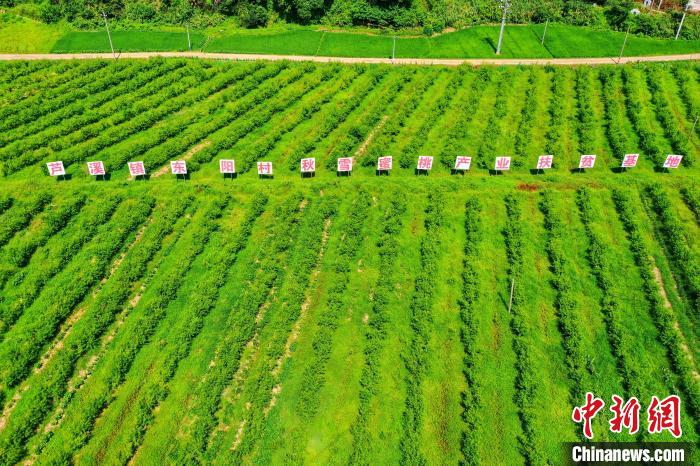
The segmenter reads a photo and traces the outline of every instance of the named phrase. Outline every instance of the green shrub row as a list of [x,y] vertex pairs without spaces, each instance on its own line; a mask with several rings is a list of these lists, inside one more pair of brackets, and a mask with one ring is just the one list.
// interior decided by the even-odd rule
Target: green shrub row
[[418,73],[415,80],[410,89],[399,97],[399,102],[395,109],[391,110],[391,116],[385,122],[381,132],[375,134],[365,154],[361,159],[362,166],[369,167],[376,166],[378,157],[390,155],[389,149],[406,126],[407,121],[411,119],[414,113],[440,75],[440,72],[432,72]]
[[69,335],[64,338],[62,350],[49,361],[41,373],[28,380],[29,386],[15,407],[4,429],[0,434],[0,451],[16,451],[15,457],[20,458],[26,454],[26,443],[35,433],[37,428],[47,415],[65,395],[69,378],[73,375],[77,361],[88,352],[95,349],[100,338],[118,313],[123,309],[135,284],[143,277],[152,258],[161,248],[164,238],[172,232],[175,223],[184,210],[186,204],[176,201],[167,206],[154,210],[153,222],[149,224],[139,242],[135,244],[120,266],[106,282],[91,304],[86,308],[83,316],[73,327]]
[[627,107],[627,114],[633,125],[639,139],[640,147],[643,153],[652,160],[655,165],[660,166],[664,161],[661,143],[661,136],[653,129],[646,110],[647,106],[643,103],[642,98],[645,92],[644,85],[639,76],[639,71],[631,68],[623,68],[622,75],[624,83],[624,93],[626,97]]
[[[423,147],[429,133],[441,116],[445,114],[452,105],[457,105],[456,100],[452,98],[461,88],[468,73],[468,68],[463,67],[458,69],[443,91],[434,99],[432,104],[428,109],[422,124],[412,136],[409,142],[403,149],[399,157],[399,166],[404,169],[415,167],[419,152]],[[481,70],[478,76],[489,76],[489,73],[485,70]]]
[[590,199],[591,193],[586,186],[577,191],[577,203],[588,241],[587,259],[598,287],[602,294],[600,305],[606,327],[608,338],[621,380],[625,392],[631,396],[636,396],[644,392],[639,389],[638,374],[631,365],[629,358],[630,336],[624,329],[624,325],[620,321],[620,306],[618,296],[615,289],[615,279],[611,270],[610,255],[609,247],[603,243],[599,236],[593,229],[595,214],[594,208]]
[[657,118],[661,124],[667,138],[671,144],[673,150],[678,154],[683,155],[683,166],[690,167],[694,165],[694,150],[687,136],[683,133],[680,125],[673,111],[666,95],[666,91],[664,88],[665,74],[661,67],[647,67],[647,80]]
[[0,215],[4,214],[13,204],[14,200],[9,194],[5,193],[1,193],[0,196]]
[[396,276],[395,264],[400,251],[398,237],[403,226],[404,216],[407,210],[406,199],[397,193],[392,193],[391,200],[384,212],[382,220],[382,232],[376,243],[376,249],[379,260],[378,270],[382,273],[373,290],[372,306],[363,337],[364,345],[363,353],[365,358],[359,382],[359,406],[350,430],[353,440],[349,464],[366,465],[371,464],[372,437],[369,422],[374,412],[372,402],[376,398],[381,377],[381,356],[384,349],[387,336],[387,329],[391,324],[387,311],[391,297],[395,295]]
[[14,269],[26,266],[34,252],[52,236],[56,233],[64,228],[80,211],[86,202],[86,196],[81,194],[71,196],[62,203],[50,207],[40,219],[41,223],[38,227],[30,232],[26,231],[20,238],[18,235],[10,241],[0,253],[0,268],[6,264]]
[[38,193],[29,195],[26,200],[14,203],[11,209],[7,210],[0,218],[0,247],[5,245],[20,231],[27,226],[36,215],[46,208],[53,198],[48,192],[40,192]]
[[700,189],[694,186],[689,187],[685,187],[681,189],[681,193],[685,202],[694,214],[696,218],[696,222],[700,225]]
[[585,395],[584,384],[587,378],[586,371],[587,356],[581,346],[582,334],[576,307],[576,300],[572,289],[571,270],[566,255],[569,238],[569,233],[562,220],[563,212],[559,209],[555,194],[548,190],[543,193],[539,206],[544,216],[544,225],[547,233],[546,240],[546,249],[553,277],[551,282],[553,287],[556,291],[555,306],[558,316],[558,325],[562,338],[562,344],[564,348],[566,367],[570,385],[570,396],[573,404],[578,403]]
[[577,108],[577,119],[578,149],[581,154],[595,154],[596,142],[596,119],[591,101],[591,97],[593,93],[591,73],[596,72],[586,67],[581,67],[576,69],[575,80],[575,85]]
[[655,264],[650,246],[642,234],[640,225],[637,219],[638,211],[632,204],[630,194],[617,188],[613,193],[613,199],[620,219],[626,230],[630,248],[643,281],[644,292],[649,305],[649,310],[655,322],[660,340],[666,348],[667,353],[674,370],[679,376],[682,388],[685,393],[685,402],[691,415],[696,420],[700,411],[700,386],[696,377],[696,371],[692,360],[683,348],[686,347],[681,334],[677,327],[676,317],[671,309],[666,307],[660,293],[660,288],[656,281],[654,273]]
[[[300,316],[302,307],[307,296],[311,274],[319,262],[325,225],[337,212],[338,200],[325,196],[318,205],[306,215],[301,226],[299,236],[310,240],[299,243],[294,249],[288,262],[288,274],[275,302],[267,309],[260,326],[271,328],[272,334],[265,334],[264,356],[260,358],[262,374],[254,373],[252,398],[248,401],[250,409],[246,410],[244,433],[242,439],[233,452],[231,458],[233,463],[241,464],[264,434],[267,414],[274,387],[279,382],[273,372],[276,362],[282,358],[289,335]],[[271,457],[255,460],[269,464]],[[268,456],[273,452],[265,451],[263,455]]]
[[474,320],[475,313],[480,312],[476,305],[479,298],[479,278],[476,265],[479,260],[479,245],[483,241],[482,222],[482,206],[477,197],[471,197],[465,203],[465,222],[464,226],[466,235],[462,275],[462,292],[458,302],[461,323],[460,336],[464,351],[463,364],[463,372],[466,384],[465,389],[461,396],[462,416],[465,427],[461,435],[461,441],[462,465],[475,465],[480,464],[478,441],[479,419],[477,412],[481,402],[480,393],[480,383],[476,376],[476,369],[479,363],[479,352],[477,338],[477,324]]
[[121,200],[119,196],[105,196],[98,202],[92,202],[57,235],[52,238],[43,246],[36,251],[28,267],[16,272],[12,269],[0,269],[0,283],[4,283],[5,287],[0,296],[0,335],[4,335],[7,330],[25,310],[32,304],[43,288],[55,275],[65,268],[72,258],[92,239],[99,227],[109,221]]
[[439,274],[439,261],[441,254],[440,230],[444,219],[444,194],[438,190],[429,194],[425,211],[425,231],[420,243],[420,263],[415,282],[415,287],[409,310],[411,331],[408,344],[403,356],[406,366],[407,373],[405,381],[406,387],[405,405],[401,423],[402,429],[400,441],[401,464],[408,465],[426,464],[426,460],[421,451],[422,442],[421,438],[423,418],[425,413],[423,387],[423,382],[430,363],[429,341],[435,290]]
[[[503,127],[503,120],[507,113],[508,109],[508,102],[514,91],[514,82],[516,74],[512,69],[504,69],[498,72],[500,76],[494,79],[498,84],[495,101],[493,105],[493,109],[485,128],[481,136],[481,141],[477,153],[478,166],[483,169],[491,168],[499,141],[502,139]],[[481,94],[477,97],[472,93],[472,98],[470,103],[473,103],[472,111],[468,114],[470,119],[475,115]],[[444,166],[450,160],[445,160]]]
[[404,87],[410,83],[416,76],[416,70],[402,69],[397,73],[392,73],[383,86],[379,88],[379,94],[368,102],[368,107],[354,123],[344,131],[341,139],[335,142],[326,157],[326,168],[333,171],[337,166],[337,158],[354,156],[358,148],[366,138],[377,126],[383,117],[385,112],[389,108],[402,92]]
[[[53,61],[19,61],[4,61],[1,66],[2,79],[0,81],[0,90],[4,91],[13,92],[18,89],[34,83],[49,70],[53,70],[56,65]],[[67,60],[58,64],[59,66],[59,71],[68,73],[72,67],[79,65],[74,61]]]
[[381,68],[368,69],[363,66],[362,75],[358,81],[352,88],[354,92],[344,94],[338,99],[334,99],[334,105],[321,112],[317,120],[321,121],[319,125],[311,129],[309,134],[305,137],[286,155],[287,167],[291,172],[299,169],[300,160],[313,153],[330,134],[334,130],[347,119],[350,114],[362,103],[367,95],[379,85],[388,74]]
[[661,239],[680,276],[678,281],[686,292],[688,300],[694,311],[694,317],[697,318],[700,307],[700,266],[688,240],[688,234],[676,213],[675,209],[661,185],[653,183],[644,190],[660,222]]
[[[357,68],[344,69],[342,67],[333,67],[325,67],[320,69],[320,78],[323,84],[316,92],[310,93],[298,108],[290,108],[283,115],[284,119],[280,122],[271,123],[271,127],[262,138],[256,139],[249,145],[237,150],[237,159],[242,167],[252,167],[257,161],[268,160],[268,155],[286,133],[287,134],[304,122],[310,119],[333,99],[336,94],[345,90],[351,85],[357,76]],[[298,165],[295,170],[300,170]]]
[[[674,65],[671,69],[676,81],[678,93],[686,109],[686,114],[691,126],[700,113],[700,97],[697,93],[698,84],[694,86],[691,84],[697,75],[694,69],[692,69],[688,63],[680,63]],[[696,133],[700,136],[700,123],[695,128]]]
[[466,98],[465,102],[461,102],[454,98],[454,93],[450,97],[451,101],[446,99],[446,108],[448,103],[454,106],[457,115],[450,123],[451,125],[448,130],[445,144],[442,149],[440,155],[440,162],[442,166],[452,169],[454,166],[455,158],[460,155],[464,155],[464,144],[467,138],[467,134],[480,103],[484,97],[485,92],[492,80],[498,81],[498,78],[493,78],[494,71],[484,69],[476,73],[469,93]]
[[34,95],[33,93],[27,94],[25,87],[30,86],[38,81],[37,78],[41,79],[42,91],[47,91],[67,83],[76,78],[95,70],[95,66],[94,62],[87,61],[76,61],[66,60],[61,63],[58,63],[51,66],[50,73],[44,73],[41,77],[33,76],[27,76],[18,78],[14,80],[8,77],[11,81],[1,81],[7,85],[0,87],[4,93],[5,100],[3,107],[17,104]]
[[302,377],[304,381],[299,394],[296,413],[303,419],[309,420],[317,413],[321,404],[320,392],[326,381],[325,376],[328,362],[330,358],[333,339],[336,330],[341,319],[346,301],[346,293],[351,274],[356,267],[356,262],[360,248],[365,240],[365,224],[370,211],[371,203],[371,197],[366,191],[360,190],[349,213],[345,219],[342,229],[343,240],[336,251],[332,252],[334,260],[329,273],[327,294],[325,303],[318,317],[318,321],[312,340],[313,355],[309,355],[310,361],[304,370]]
[[528,160],[528,148],[532,142],[532,131],[537,119],[537,115],[541,110],[541,98],[538,92],[538,85],[542,77],[542,73],[538,70],[533,68],[530,72],[528,80],[527,96],[524,103],[521,113],[520,121],[515,136],[513,167],[524,167]]
[[0,387],[12,387],[19,383],[28,372],[32,363],[39,357],[44,347],[57,332],[60,325],[102,277],[106,275],[115,255],[119,252],[135,230],[146,221],[152,209],[154,202],[150,197],[137,201],[127,200],[115,213],[114,222],[102,227],[86,248],[76,255],[63,271],[47,284],[43,292],[23,314],[6,334],[0,346]]
[[147,289],[137,307],[133,309],[111,343],[110,351],[106,352],[89,374],[87,381],[75,391],[68,394],[63,404],[65,408],[59,429],[49,433],[41,447],[42,458],[49,464],[66,463],[89,439],[96,420],[114,397],[116,388],[123,383],[137,354],[143,346],[149,342],[165,315],[171,302],[177,297],[178,291],[194,261],[203,251],[211,235],[218,227],[218,221],[229,202],[228,197],[218,197],[211,200],[208,205],[194,215],[187,233],[179,238],[178,245],[168,259],[172,261],[170,267],[161,269],[157,280],[153,282],[152,288]]
[[620,99],[621,93],[619,87],[619,73],[616,69],[610,68],[605,68],[599,71],[599,77],[602,84],[602,94],[605,110],[607,139],[613,152],[612,157],[622,163],[625,154],[630,152],[630,143],[628,134],[624,124],[625,118],[625,109],[624,104]]
[[[168,384],[172,379],[179,364],[189,353],[194,339],[202,330],[205,318],[217,303],[220,293],[220,289],[226,282],[230,270],[237,260],[238,255],[249,242],[253,226],[264,211],[267,203],[267,197],[260,194],[253,197],[251,206],[246,213],[237,233],[230,239],[222,234],[211,240],[208,248],[212,253],[204,258],[208,264],[207,270],[198,278],[197,287],[198,292],[196,297],[191,297],[178,313],[178,320],[167,339],[167,345],[159,345],[158,356],[153,358],[149,364],[147,381],[134,383],[133,379],[125,380],[136,391],[128,397],[128,406],[111,405],[110,418],[103,412],[102,423],[114,421],[114,416],[118,417],[117,424],[124,417],[135,419],[136,423],[129,423],[128,427],[120,430],[120,439],[127,437],[125,441],[116,442],[117,452],[112,451],[110,455],[126,462],[143,442],[144,435],[154,417],[154,410],[169,393]],[[91,449],[105,447],[102,442],[91,442]],[[123,386],[120,392],[124,392]]]
[[94,136],[108,124],[112,125],[120,123],[128,116],[123,110],[129,107],[136,98],[149,95],[181,78],[187,71],[182,61],[168,61],[142,72],[133,73],[130,69],[122,74],[120,84],[108,87],[103,90],[37,120],[30,124],[24,125],[7,134],[3,140],[11,143],[0,150],[0,159],[6,160],[17,157],[28,151],[44,147],[50,147],[52,151],[56,152]]
[[538,384],[529,347],[530,333],[527,318],[523,313],[523,295],[520,290],[527,285],[522,283],[523,257],[523,246],[522,213],[521,198],[514,194],[508,194],[505,199],[507,217],[504,235],[508,265],[507,275],[509,289],[514,282],[510,320],[510,327],[513,337],[512,344],[515,357],[515,370],[516,368],[514,402],[518,409],[518,415],[523,432],[519,439],[520,449],[527,464],[545,464],[546,460],[540,447],[542,443],[535,426],[535,414],[539,409],[535,401]]
[[549,72],[552,74],[551,97],[548,110],[549,118],[549,126],[545,137],[546,143],[545,145],[547,153],[555,156],[553,166],[557,166],[557,155],[564,155],[567,151],[564,145],[564,131],[568,124],[568,118],[565,111],[568,98],[566,94],[569,87],[568,79],[569,71],[565,69],[557,69]]
[[[195,420],[188,430],[191,437],[183,441],[169,453],[168,461],[177,464],[188,464],[201,463],[207,448],[211,434],[218,421],[216,414],[222,401],[221,394],[230,383],[234,375],[240,366],[241,356],[247,344],[254,338],[258,324],[256,319],[261,307],[270,299],[270,291],[280,286],[284,277],[284,264],[289,251],[298,236],[299,225],[303,212],[301,208],[302,198],[298,193],[290,193],[282,204],[275,206],[272,218],[285,220],[275,223],[265,231],[266,238],[261,241],[251,262],[243,267],[242,282],[248,284],[232,302],[232,307],[214,352],[215,357],[197,386],[193,388],[194,394],[188,407],[187,416]],[[314,205],[307,205],[305,209],[314,208]]]

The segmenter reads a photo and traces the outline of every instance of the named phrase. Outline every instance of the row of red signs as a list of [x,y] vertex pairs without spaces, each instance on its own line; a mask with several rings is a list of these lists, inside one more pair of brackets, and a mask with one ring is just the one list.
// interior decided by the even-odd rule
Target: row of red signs
[[[88,173],[93,176],[106,176],[106,170],[103,162],[99,161],[87,162]],[[146,175],[144,161],[128,162],[129,174],[134,177]],[[459,156],[455,159],[454,170],[461,171],[471,170],[472,157]],[[64,165],[62,161],[46,163],[50,176],[62,176],[66,174]],[[352,171],[354,162],[352,157],[337,158],[337,171],[347,173]],[[300,169],[302,173],[314,173],[316,169],[316,158],[305,158],[300,160]],[[185,160],[170,161],[171,173],[175,175],[187,175],[187,169]],[[220,173],[227,174],[236,174],[235,159],[225,160],[219,160]],[[511,157],[504,156],[496,158],[494,168],[497,172],[510,170],[511,164]],[[550,155],[543,155],[538,158],[536,170],[552,169],[554,156]],[[596,155],[581,155],[578,169],[593,169],[596,161]],[[378,157],[377,170],[382,171],[390,171],[393,167],[393,156]],[[434,157],[430,156],[419,156],[416,167],[419,170],[432,170]],[[639,154],[626,154],[623,158],[621,168],[632,168],[636,166],[639,158]],[[668,155],[663,165],[664,168],[678,168],[683,158],[681,155]],[[257,162],[257,171],[259,175],[273,175],[273,162]]]

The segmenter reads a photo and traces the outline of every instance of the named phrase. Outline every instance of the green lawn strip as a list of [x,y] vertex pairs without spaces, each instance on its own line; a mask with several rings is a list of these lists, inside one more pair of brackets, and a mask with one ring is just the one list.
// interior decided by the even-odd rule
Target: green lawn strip
[[151,341],[142,348],[135,358],[115,398],[102,413],[93,430],[90,440],[76,456],[76,461],[84,460],[101,462],[105,458],[128,462],[142,442],[146,431],[150,428],[154,416],[153,412],[169,392],[169,385],[181,360],[189,353],[193,339],[198,335],[204,324],[204,320],[218,300],[220,288],[228,278],[228,271],[237,259],[237,255],[246,245],[255,221],[265,210],[266,198],[261,196],[252,200],[252,204],[238,228],[232,232],[227,230],[214,233],[202,254],[193,262],[190,274],[182,283],[176,299],[171,302],[161,325]]
[[374,132],[380,130],[385,118],[389,116],[397,99],[402,95],[404,88],[411,85],[420,75],[413,70],[399,70],[388,82],[383,94],[370,102],[359,115],[353,115],[346,121],[345,136],[337,139],[326,150],[323,157],[326,161],[326,167],[330,170],[337,169],[337,158],[351,156],[356,160],[361,154],[363,144],[371,138]]
[[433,95],[439,81],[444,74],[443,70],[428,70],[424,72],[418,72],[417,79],[409,89],[402,93],[395,103],[395,108],[388,110],[383,120],[383,126],[372,133],[372,138],[368,140],[358,155],[362,166],[376,167],[378,158],[389,155],[397,156],[391,153],[390,148],[396,141],[399,135],[414,117],[419,106],[427,97]]
[[[115,52],[166,51],[188,51],[188,46],[187,32],[135,31],[128,31],[112,30],[111,37]],[[106,32],[102,31],[75,31],[64,34],[51,48],[51,53],[102,52],[111,52],[110,44]],[[193,50],[200,50],[204,44],[205,38],[204,33],[190,32],[190,38]]]
[[[348,116],[363,100],[373,87],[383,79],[385,71],[383,68],[376,68],[362,67],[358,77],[349,86],[342,89],[333,97],[329,105],[325,106],[310,119],[300,125],[297,130],[289,133],[274,150],[269,153],[269,157],[273,160],[277,160],[282,167],[290,172],[298,172],[300,168],[300,159],[308,157],[312,157],[315,150],[333,131],[337,126],[346,120]],[[319,168],[319,159],[315,167]]]
[[37,193],[33,193],[22,200],[14,203],[9,209],[0,216],[0,248],[8,244],[15,236],[29,226],[32,220],[43,211],[50,206],[52,195],[45,191],[38,191]]
[[[338,200],[324,197],[319,205],[309,213],[302,226],[301,234],[306,240],[299,243],[290,257],[290,273],[276,294],[276,298],[266,310],[248,362],[242,364],[246,368],[239,372],[230,387],[230,397],[236,401],[224,405],[218,417],[221,423],[235,428],[218,431],[211,443],[213,448],[207,453],[216,463],[227,462],[232,458],[235,462],[254,462],[259,464],[268,463],[272,452],[265,448],[257,448],[263,444],[268,433],[267,421],[270,410],[274,409],[280,397],[285,395],[285,385],[279,376],[283,369],[284,358],[292,333],[300,331],[297,322],[302,316],[302,308],[307,301],[310,291],[311,275],[318,265],[326,246],[324,236],[329,235],[331,225],[338,210]],[[347,358],[329,360],[329,375],[335,364],[341,364],[347,373],[339,377],[348,377],[349,371]],[[339,396],[342,391],[357,389],[355,384],[349,384],[342,389],[336,386],[331,387],[339,393],[322,398],[322,403],[329,402],[333,396]],[[314,436],[321,437],[323,430],[316,429],[311,422],[307,426]],[[337,429],[344,429],[334,413],[334,422]],[[352,409],[352,403],[342,402],[342,409]],[[332,376],[334,382],[341,380]]]
[[390,37],[337,32],[329,32],[325,34],[317,52],[313,55],[326,56],[367,57],[392,58],[392,38]]
[[[114,79],[113,74],[103,75],[115,68],[119,69],[142,66],[135,62],[126,62],[122,64],[113,64],[108,67],[108,62],[100,61],[92,61],[89,68],[78,74],[75,69],[71,74],[73,79],[56,88],[49,91],[48,96],[42,93],[11,106],[4,107],[0,112],[1,123],[0,130],[7,131],[15,128],[62,108],[80,98],[89,95],[90,90],[96,87],[96,82],[101,82],[100,78],[96,81],[96,76]],[[79,88],[81,92],[74,92]]]
[[270,157],[271,153],[277,148],[284,137],[292,132],[305,122],[313,121],[314,117],[323,109],[328,107],[338,93],[350,88],[357,77],[357,70],[350,68],[337,68],[331,66],[319,68],[322,84],[305,95],[288,108],[274,116],[244,137],[233,147],[219,156],[226,159],[229,155],[234,158],[243,166],[251,166],[258,161],[269,161],[276,162],[275,157]]
[[[502,121],[506,116],[508,104],[514,91],[514,84],[519,70],[513,69],[502,69],[494,79],[498,87],[495,91],[495,99],[492,106],[488,106],[490,112],[488,118],[476,121],[486,122],[484,129],[480,134],[479,144],[475,156],[474,165],[482,169],[489,169],[494,166],[495,157],[508,154],[498,154],[496,151],[499,140],[502,136],[504,128]],[[479,100],[475,101],[478,105]]]
[[664,85],[664,74],[661,67],[647,67],[646,72],[647,82],[651,97],[652,107],[668,141],[674,153],[683,155],[683,166],[688,167],[693,166],[697,150],[690,142],[688,136],[684,131],[684,125],[676,118],[671,104],[667,96],[667,91]]
[[420,435],[421,451],[429,464],[446,464],[461,457],[461,442],[464,429],[460,411],[462,394],[465,388],[463,357],[463,346],[459,335],[463,324],[455,305],[461,295],[462,288],[457,271],[463,266],[463,257],[459,250],[464,243],[464,200],[462,196],[456,196],[451,193],[445,196],[441,230],[433,232],[433,237],[441,246],[442,252],[435,271],[434,302],[432,309],[432,324],[429,328],[427,349],[430,362],[425,371],[425,379],[421,388],[425,409],[425,418]]
[[[479,124],[479,110],[484,108],[484,104],[488,108],[490,86],[494,81],[498,82],[499,76],[493,77],[493,70],[469,73],[472,80],[468,86],[463,87],[469,90],[464,95],[444,95],[444,101],[436,105],[432,112],[435,119],[443,116],[444,125],[427,133],[426,141],[423,147],[426,152],[415,155],[434,155],[438,157],[437,167],[452,169],[455,164],[456,156],[471,155],[466,149],[472,144],[477,145],[479,132],[475,132],[475,123]],[[415,157],[413,161],[414,167],[416,162]]]
[[[71,220],[76,217],[87,201],[87,196],[83,193],[76,193],[75,195],[62,199],[56,199],[42,212],[33,219],[24,230],[18,232],[5,246],[0,249],[0,277],[4,277],[8,277],[27,265],[35,251],[48,241],[52,237],[66,227]],[[0,282],[4,283],[4,279],[0,278]]]
[[242,33],[212,39],[207,45],[205,51],[210,52],[243,53],[265,54],[316,55],[323,33],[319,31],[307,30],[294,30],[280,33]]
[[[690,414],[690,419],[699,419],[697,414],[700,409],[700,385],[698,381],[697,364],[693,357],[692,353],[687,350],[687,343],[678,326],[673,310],[666,306],[660,294],[660,288],[655,279],[653,270],[655,266],[649,244],[641,232],[641,226],[636,219],[638,207],[633,203],[631,195],[626,191],[618,189],[613,192],[613,197],[618,215],[625,228],[630,250],[633,255],[643,281],[643,287],[648,306],[649,312],[656,325],[658,332],[657,338],[663,343],[670,363],[678,377],[678,383],[683,391],[685,402],[685,411]],[[695,421],[695,432],[699,424]],[[673,390],[673,386],[668,389]]]
[[129,115],[123,110],[126,106],[131,105],[136,98],[168,86],[187,73],[187,69],[182,61],[167,61],[157,66],[153,66],[141,73],[132,73],[129,69],[121,76],[122,82],[114,86],[108,85],[102,90],[32,123],[18,128],[12,132],[12,143],[0,149],[0,159],[10,159],[18,157],[30,158],[27,152],[37,152],[30,159],[38,159],[47,155],[52,151],[56,152],[85,140],[108,127],[123,121]]
[[698,258],[692,251],[686,230],[667,194],[663,187],[658,184],[648,185],[645,191],[647,201],[659,224],[660,238],[672,265],[675,278],[681,289],[680,296],[688,301],[692,318],[697,322],[700,305],[700,267],[698,263]]
[[17,271],[8,270],[3,275],[4,288],[0,294],[0,318],[2,322],[2,331],[3,339],[5,333],[33,302],[47,283],[70,263],[71,259],[89,243],[101,225],[109,221],[121,200],[120,196],[106,195],[98,202],[92,199],[79,215],[74,218],[66,227],[36,250],[32,258],[25,268]]
[[[532,68],[529,73],[526,97],[522,102],[522,106],[520,110],[519,121],[515,126],[517,129],[510,140],[512,141],[513,167],[536,167],[537,156],[543,152],[533,150],[533,142],[540,138],[534,137],[542,126],[541,115],[545,114],[546,97],[543,95],[544,87],[547,86],[550,75],[540,68]],[[500,153],[512,153],[509,149]]]
[[387,307],[393,294],[396,280],[396,263],[399,250],[398,236],[403,225],[403,218],[407,209],[405,197],[395,192],[389,192],[383,208],[382,220],[383,228],[375,244],[378,257],[378,268],[381,272],[372,290],[372,302],[365,325],[362,330],[364,359],[359,382],[359,401],[356,413],[349,429],[352,439],[350,462],[354,464],[371,464],[372,432],[368,429],[371,417],[375,411],[375,403],[379,389],[381,356],[385,350],[391,321]]
[[[37,20],[27,18],[9,13],[0,13],[0,52],[5,53],[46,53],[50,52],[53,46],[66,32],[66,27],[61,25],[53,25],[45,24]],[[17,39],[22,37],[22,41]]]
[[10,441],[14,443],[22,442],[27,448],[29,438],[36,433],[36,428],[64,395],[68,381],[78,360],[98,343],[101,336],[122,308],[136,282],[140,280],[146,271],[149,262],[163,244],[164,238],[172,231],[175,221],[184,209],[184,204],[174,203],[168,206],[161,206],[154,211],[154,219],[144,230],[139,240],[130,247],[129,253],[97,293],[80,306],[84,311],[81,317],[70,329],[63,332],[60,350],[51,358],[42,360],[42,370],[29,375],[18,392],[22,396],[15,403],[9,419],[0,437],[0,443]]
[[473,419],[476,426],[474,447],[476,448],[475,461],[481,463],[515,464],[523,461],[521,445],[519,439],[523,432],[518,414],[519,409],[515,401],[515,356],[512,350],[513,338],[508,328],[510,317],[507,310],[509,296],[508,269],[503,232],[505,225],[502,194],[499,190],[494,196],[482,197],[482,236],[490,239],[477,245],[475,253],[479,258],[479,262],[475,264],[478,295],[474,305],[478,311],[474,316],[474,344],[479,350],[474,356],[472,379],[478,381],[478,403],[474,407]]
[[7,331],[0,347],[0,386],[5,387],[13,387],[27,375],[30,366],[38,357],[45,346],[55,334],[63,320],[70,315],[99,279],[106,275],[115,256],[135,233],[136,229],[146,221],[153,206],[153,198],[146,197],[139,201],[127,201],[116,210],[111,223],[100,227],[95,236],[85,248],[75,255],[69,264],[51,280],[38,296],[31,306],[27,307],[13,326]]
[[426,209],[425,232],[420,243],[421,259],[409,312],[411,325],[411,331],[403,355],[407,370],[405,381],[406,387],[406,395],[402,418],[403,431],[400,442],[402,464],[422,464],[427,460],[421,450],[421,432],[424,427],[425,403],[423,396],[424,381],[430,366],[429,350],[430,330],[433,325],[434,303],[438,264],[443,251],[439,239],[440,231],[443,224],[444,192],[434,191],[428,196]]
[[205,458],[211,435],[218,422],[216,415],[225,397],[224,391],[240,367],[241,359],[248,343],[254,338],[258,324],[257,317],[273,298],[271,290],[279,288],[285,277],[283,264],[297,235],[304,210],[315,205],[308,206],[309,200],[296,193],[292,193],[270,213],[272,219],[283,218],[284,222],[277,223],[258,234],[256,252],[244,269],[242,280],[247,284],[236,301],[226,304],[231,309],[224,327],[225,332],[219,334],[214,355],[211,359],[205,374],[190,390],[189,401],[183,412],[186,420],[181,427],[177,436],[178,442],[170,445],[167,452],[168,461],[187,462]]
[[142,297],[110,344],[112,351],[105,353],[91,370],[88,378],[71,394],[51,435],[42,442],[37,460],[41,462],[68,461],[89,440],[96,421],[116,395],[113,390],[122,384],[136,356],[142,347],[149,342],[165,315],[169,304],[177,297],[177,291],[195,260],[204,249],[211,234],[217,227],[217,221],[227,204],[227,199],[220,197],[213,199],[193,216],[189,229],[179,238],[177,246],[161,267],[161,272],[150,288],[146,289]]

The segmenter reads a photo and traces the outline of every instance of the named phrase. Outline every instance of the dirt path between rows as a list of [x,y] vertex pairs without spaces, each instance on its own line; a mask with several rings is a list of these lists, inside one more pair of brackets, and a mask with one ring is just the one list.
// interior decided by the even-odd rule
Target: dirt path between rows
[[[154,57],[198,58],[222,60],[258,60],[279,61],[283,60],[346,63],[390,64],[403,65],[425,65],[458,66],[464,64],[477,65],[507,65],[511,66],[522,65],[597,65],[649,62],[700,60],[700,53],[689,54],[635,57],[624,57],[620,59],[616,57],[590,58],[515,59],[484,58],[480,59],[454,59],[384,58],[346,57],[333,57],[290,55],[240,54],[195,52],[136,52],[134,53],[118,53],[115,58],[132,59],[144,59]],[[17,60],[60,60],[83,59],[111,59],[115,57],[110,53],[77,53],[75,54],[0,54],[0,61]]]

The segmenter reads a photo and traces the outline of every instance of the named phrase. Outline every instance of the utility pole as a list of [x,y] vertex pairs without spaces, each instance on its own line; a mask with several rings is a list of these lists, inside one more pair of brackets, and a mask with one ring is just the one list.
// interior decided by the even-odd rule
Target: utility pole
[[663,5],[663,0],[660,0],[658,5],[657,10],[660,11],[661,9],[662,3]]
[[690,0],[688,2],[683,12],[683,13],[677,32],[675,36],[675,40],[678,40],[679,37],[687,14],[687,12],[691,5],[691,4]]
[[698,123],[699,118],[700,120],[700,115],[697,115],[693,125],[693,127],[691,131],[691,135],[694,132]]
[[188,23],[186,23],[187,36],[188,44],[188,50],[192,50],[191,40],[190,36],[189,27]]
[[618,63],[621,62],[621,61],[624,51],[628,37],[630,31],[631,25],[628,25],[628,27],[626,33],[621,50],[619,59]]
[[546,23],[544,28],[543,37],[542,35],[541,45],[544,45],[544,43],[548,26],[549,20],[548,18],[546,21]]
[[396,36],[393,36],[393,40],[392,55],[392,60],[396,59],[395,58],[396,40]]
[[502,0],[503,4],[503,13],[501,25],[499,38],[496,53],[496,55],[500,55],[501,51],[504,33],[506,23],[507,13],[510,6],[510,0]]
[[509,303],[508,310],[509,314],[511,313],[513,297],[514,293],[514,288],[515,280],[513,277],[512,281],[511,286]]
[[104,19],[107,33],[111,50],[114,58],[116,59],[116,56],[113,45],[110,31],[108,25],[107,16],[105,12],[103,10],[102,15]]

